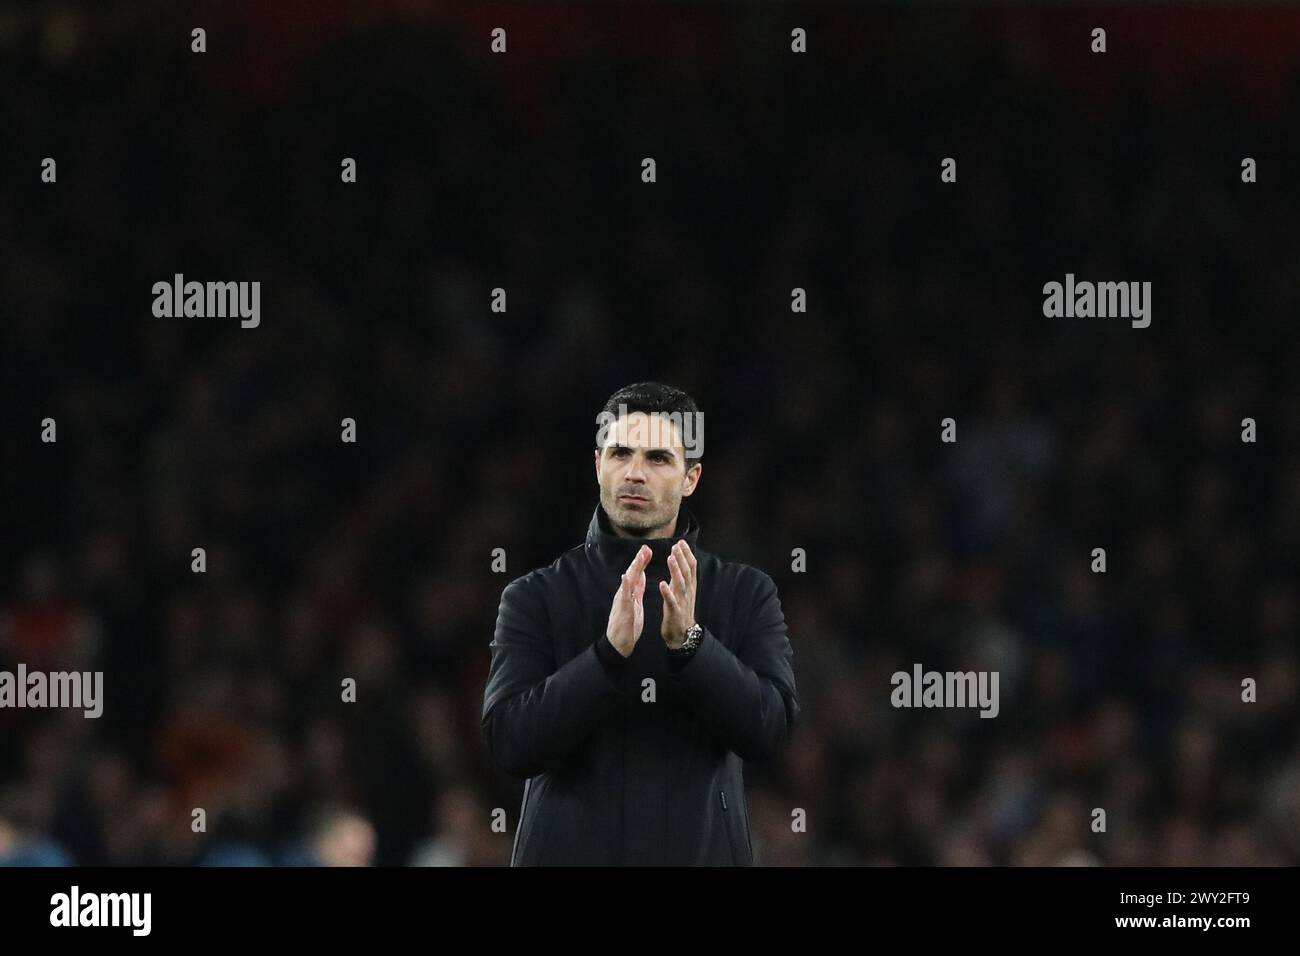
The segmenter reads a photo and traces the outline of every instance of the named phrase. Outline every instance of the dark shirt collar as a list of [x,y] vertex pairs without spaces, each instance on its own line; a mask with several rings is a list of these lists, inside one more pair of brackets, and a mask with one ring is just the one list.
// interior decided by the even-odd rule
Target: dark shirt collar
[[666,565],[667,555],[676,541],[684,538],[695,553],[700,525],[683,501],[680,507],[674,536],[665,538],[625,538],[615,534],[602,507],[598,502],[587,532],[586,549],[599,563],[623,573],[643,544],[650,546],[653,552],[652,565]]

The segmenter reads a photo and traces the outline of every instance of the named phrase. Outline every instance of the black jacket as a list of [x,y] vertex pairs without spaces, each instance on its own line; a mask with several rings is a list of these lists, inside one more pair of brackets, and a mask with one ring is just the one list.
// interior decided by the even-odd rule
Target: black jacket
[[[741,761],[770,759],[786,742],[799,709],[791,663],[792,651],[775,584],[767,574],[744,564],[724,561],[697,548],[698,523],[683,506],[676,537],[643,541],[615,536],[598,504],[583,545],[567,551],[552,564],[512,581],[502,593],[484,699],[483,728],[490,755],[506,772],[526,779],[511,865],[753,865]],[[667,553],[678,537],[685,537],[698,561],[695,619],[706,631],[697,650],[684,664],[671,663],[661,634],[662,600],[657,583],[668,578]],[[604,636],[609,612],[621,576],[643,542],[653,549],[644,598],[644,628],[632,654],[625,660]],[[653,677],[653,703],[645,683]]]

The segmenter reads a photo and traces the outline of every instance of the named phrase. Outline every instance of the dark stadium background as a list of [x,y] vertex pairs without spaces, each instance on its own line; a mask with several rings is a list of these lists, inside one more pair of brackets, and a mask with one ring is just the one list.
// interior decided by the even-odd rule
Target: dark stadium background
[[[1294,864],[1300,861],[1296,582],[1300,516],[1300,395],[1294,327],[1300,314],[1300,10],[1277,8],[651,6],[313,2],[309,3],[0,3],[0,343],[3,353],[0,664],[105,670],[105,715],[0,710],[0,862],[505,864],[523,786],[488,767],[477,724],[498,597],[506,582],[580,542],[596,499],[590,454],[597,410],[618,385],[658,378],[687,388],[706,411],[705,474],[694,503],[706,548],[773,574],[787,614],[803,711],[783,759],[746,770],[760,864]],[[888,675],[912,666],[1000,671],[1001,715],[893,709]],[[262,282],[262,326],[244,331],[236,319],[154,319],[150,286],[179,272],[193,279]],[[1153,282],[1153,321],[1042,318],[1041,286],[1065,276]],[[809,54],[789,53],[791,27],[809,30]],[[1094,25],[1108,28],[1108,54],[1087,52]],[[941,157],[958,158],[958,184],[939,183]],[[508,54],[487,52],[492,27],[508,29]],[[206,27],[209,53],[189,53],[191,27]],[[808,289],[808,315],[790,314],[792,287]],[[342,157],[357,158],[359,183],[339,183]],[[43,157],[58,159],[58,185],[38,181]],[[958,420],[958,444],[939,443],[940,419]],[[658,184],[639,182],[643,156],[658,159]],[[358,420],[358,444],[338,441],[343,416]],[[58,419],[58,444],[39,442],[43,417]],[[1259,183],[1240,182],[1242,157],[1259,161]],[[1241,678],[1258,680],[1258,703],[1240,702]],[[1242,417],[1258,420],[1258,443],[1240,442]],[[208,833],[190,832],[191,808],[207,809]],[[508,313],[488,310],[495,286],[508,289]],[[1089,831],[1093,806],[1108,810],[1107,833]],[[208,549],[208,573],[190,573],[195,546]],[[346,676],[358,679],[358,702],[339,701]],[[510,833],[491,832],[494,807],[506,809]],[[807,811],[808,833],[791,833],[791,809]],[[794,547],[807,549],[807,573],[789,570]],[[1088,571],[1099,545],[1109,572]],[[489,570],[499,546],[509,573]]]

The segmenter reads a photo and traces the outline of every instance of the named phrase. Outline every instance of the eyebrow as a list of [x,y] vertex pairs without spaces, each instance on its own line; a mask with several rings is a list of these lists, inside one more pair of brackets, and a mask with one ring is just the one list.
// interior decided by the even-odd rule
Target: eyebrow
[[[645,449],[646,455],[660,454],[668,456],[671,459],[675,459],[676,455],[671,448],[650,448]],[[632,447],[616,443],[607,446],[607,453],[616,452],[620,450],[633,451]]]

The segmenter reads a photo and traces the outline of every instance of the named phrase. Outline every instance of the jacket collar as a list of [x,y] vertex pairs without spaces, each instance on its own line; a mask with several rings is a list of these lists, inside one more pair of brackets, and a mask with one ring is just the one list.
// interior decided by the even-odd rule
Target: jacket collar
[[588,553],[601,564],[622,572],[626,569],[642,545],[649,545],[653,551],[652,565],[666,565],[667,556],[675,542],[684,538],[690,546],[693,552],[697,552],[697,540],[699,532],[699,523],[683,501],[680,507],[675,533],[672,537],[645,539],[620,537],[613,530],[602,507],[598,502],[588,529],[585,546]]

